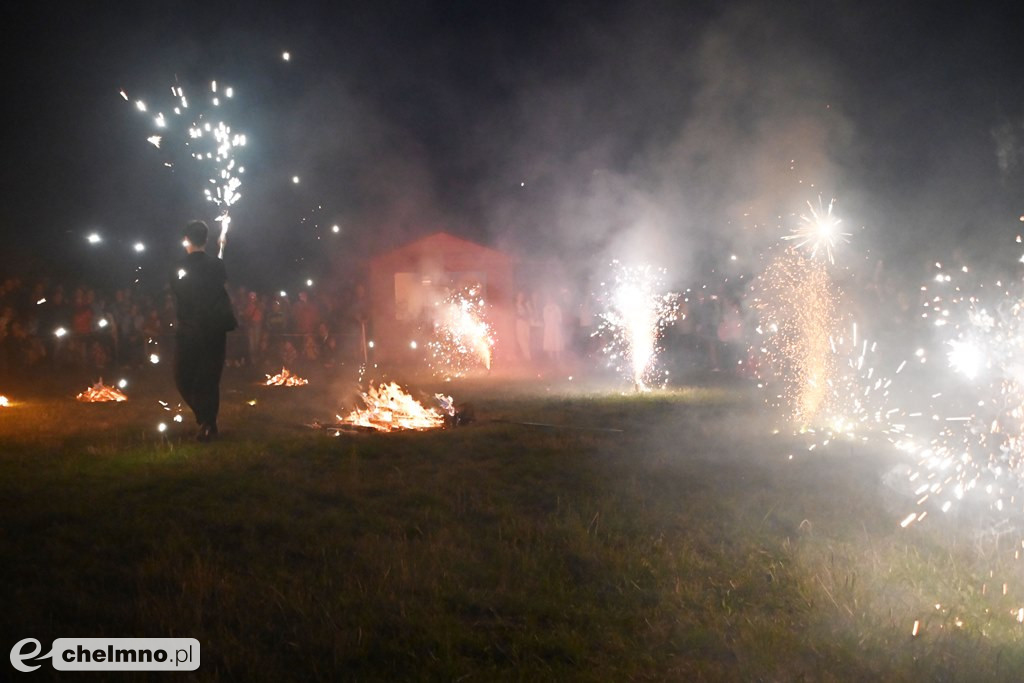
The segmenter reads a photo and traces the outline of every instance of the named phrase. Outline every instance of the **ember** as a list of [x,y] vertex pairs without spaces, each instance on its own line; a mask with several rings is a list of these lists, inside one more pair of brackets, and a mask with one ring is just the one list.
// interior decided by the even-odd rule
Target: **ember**
[[127,400],[127,396],[114,387],[104,385],[101,377],[97,383],[83,392],[77,395],[77,400],[84,402],[111,402],[109,401],[121,402]]
[[308,380],[304,379],[293,374],[282,366],[282,370],[279,374],[272,376],[267,374],[266,386],[283,386],[288,387],[303,386],[308,384]]
[[454,411],[452,399],[439,394],[434,395],[442,406],[445,413],[433,408],[426,408],[403,390],[396,383],[392,382],[375,388],[371,385],[369,391],[362,393],[362,402],[366,405],[364,409],[355,409],[346,417],[337,416],[339,422],[329,425],[316,425],[334,432],[369,430],[383,431],[436,429],[445,425],[446,419],[445,414],[452,415]]

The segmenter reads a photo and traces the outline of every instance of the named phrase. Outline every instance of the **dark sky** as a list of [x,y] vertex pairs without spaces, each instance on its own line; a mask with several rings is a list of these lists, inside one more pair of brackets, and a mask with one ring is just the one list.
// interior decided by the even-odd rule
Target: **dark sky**
[[[274,10],[255,11],[242,2],[68,3],[4,9],[4,143],[0,243],[9,260],[118,281],[140,265],[155,274],[177,244],[179,226],[193,216],[212,219],[218,212],[201,198],[205,177],[180,164],[171,172],[161,164],[173,152],[146,144],[153,123],[120,98],[119,89],[154,106],[171,102],[169,87],[178,81],[195,100],[216,80],[237,92],[226,118],[249,137],[242,200],[234,207],[228,269],[240,280],[282,288],[332,267],[343,270],[407,238],[440,229],[562,263],[569,272],[585,273],[610,256],[661,259],[684,279],[695,277],[708,256],[734,252],[747,260],[791,227],[808,200],[837,198],[836,210],[855,234],[857,254],[883,255],[891,263],[959,248],[974,259],[1007,253],[1024,211],[1024,86],[1020,12],[1007,3],[721,2],[476,2],[274,3]],[[103,246],[88,247],[84,236],[94,229],[105,236]],[[129,249],[138,238],[150,247],[141,257]]]

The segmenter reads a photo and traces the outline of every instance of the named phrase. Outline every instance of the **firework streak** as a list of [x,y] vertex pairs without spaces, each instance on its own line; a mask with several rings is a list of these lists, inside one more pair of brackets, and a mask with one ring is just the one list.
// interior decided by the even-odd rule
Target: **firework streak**
[[[221,117],[222,103],[235,97],[231,86],[218,91],[218,83],[212,80],[208,99],[203,106],[193,108],[181,85],[170,87],[174,102],[168,109],[180,121],[191,120],[190,124],[176,123],[159,110],[153,117],[153,125],[160,131],[171,135],[151,135],[147,140],[167,155],[164,165],[172,169],[185,152],[206,169],[207,177],[203,190],[205,198],[219,207],[220,213],[215,220],[222,226],[219,242],[219,256],[223,258],[230,221],[230,208],[240,199],[241,177],[245,168],[238,164],[235,155],[237,148],[246,146],[246,135],[235,132]],[[140,112],[149,114],[149,106],[141,100],[136,100],[135,105]],[[119,94],[128,102],[128,95],[122,90]],[[170,139],[171,145],[165,144]]]

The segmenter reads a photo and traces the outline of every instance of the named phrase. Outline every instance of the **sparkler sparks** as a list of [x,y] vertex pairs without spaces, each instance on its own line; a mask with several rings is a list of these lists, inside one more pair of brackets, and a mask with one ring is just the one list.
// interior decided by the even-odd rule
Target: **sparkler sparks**
[[490,370],[495,340],[492,329],[486,318],[487,306],[479,285],[465,287],[452,292],[435,305],[433,324],[434,339],[427,343],[431,357],[430,364],[436,374],[447,378],[462,377],[472,370],[481,367]]
[[794,245],[798,248],[808,246],[812,260],[819,251],[824,251],[830,263],[834,263],[834,249],[841,243],[848,242],[850,233],[839,232],[839,226],[842,221],[833,215],[833,207],[836,199],[831,199],[826,209],[823,205],[819,195],[817,209],[810,201],[806,202],[811,216],[804,214],[800,216],[801,224],[794,230],[792,234],[783,236],[784,240],[800,240]]
[[[147,141],[158,149],[163,149],[163,143],[170,140],[175,143],[174,148],[166,151],[175,159],[163,163],[171,168],[181,155],[185,153],[208,168],[208,174],[203,191],[204,196],[221,210],[215,219],[222,227],[219,242],[219,256],[223,258],[229,226],[231,222],[230,209],[241,197],[241,179],[244,169],[236,161],[236,151],[247,144],[246,136],[233,131],[230,125],[215,117],[213,111],[221,109],[217,83],[213,81],[210,86],[211,96],[209,100],[210,110],[194,109],[191,123],[186,126],[172,124],[161,110],[153,119],[154,124],[163,134],[147,136]],[[175,117],[182,118],[190,108],[183,86],[172,86],[171,92],[177,104],[170,109]],[[149,108],[141,99],[134,102],[139,112],[146,113]],[[232,98],[235,92],[229,87],[223,92],[227,98]],[[120,95],[127,101],[127,94],[121,90]]]
[[602,352],[607,358],[609,365],[633,383],[638,390],[646,389],[653,384],[664,384],[666,375],[659,373],[656,362],[661,338],[666,328],[679,317],[678,293],[664,293],[665,270],[648,266],[628,267],[615,260],[610,264],[614,272],[609,282],[602,284],[602,292],[598,298],[604,308],[598,315],[599,324],[593,335],[605,339]]

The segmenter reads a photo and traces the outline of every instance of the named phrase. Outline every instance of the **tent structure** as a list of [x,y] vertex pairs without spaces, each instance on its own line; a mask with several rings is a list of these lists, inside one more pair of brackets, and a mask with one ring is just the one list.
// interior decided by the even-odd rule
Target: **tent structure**
[[487,309],[487,321],[492,327],[496,341],[493,357],[493,365],[505,364],[514,358],[515,313],[514,308],[514,258],[509,254],[439,231],[371,259],[369,270],[370,322],[376,359],[392,363],[415,362],[423,357],[425,346],[432,334],[435,306],[447,292],[474,285],[481,286]]

